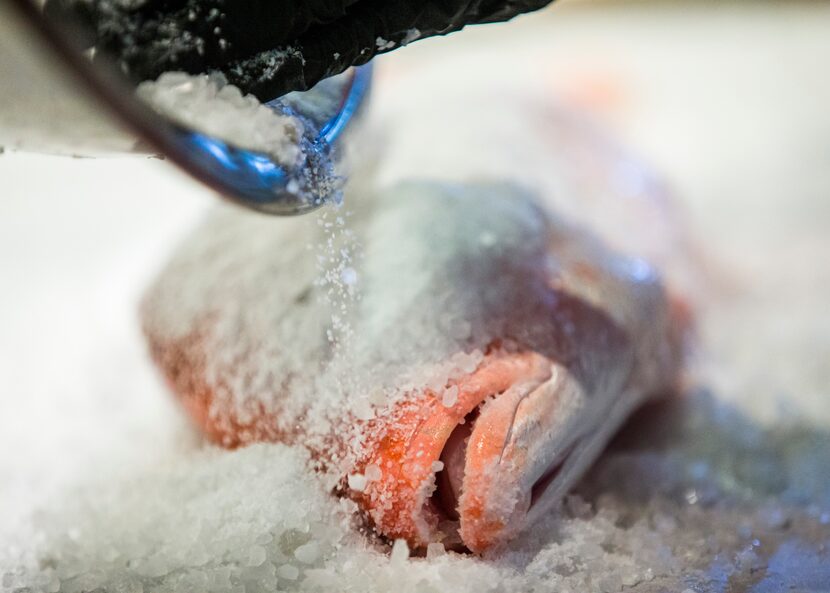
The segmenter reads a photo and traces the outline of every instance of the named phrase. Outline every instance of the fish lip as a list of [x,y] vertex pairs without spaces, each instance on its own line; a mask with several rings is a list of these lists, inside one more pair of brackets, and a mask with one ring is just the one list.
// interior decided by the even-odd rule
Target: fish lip
[[[500,488],[493,488],[497,492],[509,492],[512,486],[515,502],[497,527],[495,535],[483,540],[479,540],[468,532],[462,535],[461,539],[471,552],[481,554],[501,547],[543,516],[560,501],[562,478],[567,479],[572,466],[579,456],[582,440],[576,436],[570,441],[545,469],[537,473],[530,486],[523,485],[521,480],[515,478],[504,480]],[[458,523],[470,522],[469,517],[461,516]],[[494,483],[500,480],[494,479]]]
[[[465,458],[460,468],[462,477],[456,480],[448,474],[456,464],[451,463],[453,455],[449,451],[453,442],[458,442],[458,433],[466,434],[461,449],[464,458],[469,440],[476,427],[476,422],[483,408],[512,393],[514,397],[519,393],[513,409],[508,412],[510,420],[498,453],[498,461],[501,462],[503,454],[510,443],[516,415],[523,400],[538,387],[546,383],[551,377],[550,366],[541,355],[536,355],[536,364],[534,373],[501,391],[483,395],[477,403],[455,427],[444,443],[439,459],[444,463],[444,468],[436,475],[435,490],[431,498],[433,510],[437,510],[443,520],[458,521],[460,518],[457,507],[462,492],[467,462]],[[454,486],[457,480],[459,487]]]
[[[483,408],[472,431],[467,449],[462,492],[459,503],[460,529],[462,539],[473,552],[482,553],[503,544],[528,526],[528,513],[538,515],[549,510],[558,497],[550,494],[561,491],[562,477],[571,475],[572,462],[585,434],[587,405],[583,387],[564,366],[551,362],[549,376],[526,393],[510,396],[506,391]],[[487,452],[487,441],[500,438],[504,441]]]
[[[422,547],[433,541],[454,541],[479,554],[512,538],[528,524],[527,513],[545,511],[571,473],[577,436],[585,436],[587,403],[583,387],[565,367],[538,353],[527,351],[495,355],[459,384],[458,401],[448,408],[432,392],[403,403],[392,422],[385,422],[372,449],[357,469],[373,464],[383,469],[377,481],[370,481],[363,490],[352,494],[368,513],[378,532],[387,537],[407,539],[413,547]],[[436,469],[435,461],[444,460],[453,433],[476,411],[479,415],[472,428],[469,440],[457,463]],[[440,502],[441,475],[453,466],[461,475],[454,504],[460,513],[457,522]]]
[[[444,518],[433,503],[438,469],[434,465],[440,458],[452,433],[469,413],[480,407],[483,402],[495,401],[517,384],[535,378],[542,382],[549,376],[550,360],[531,350],[522,351],[494,349],[489,352],[474,371],[447,384],[460,387],[454,404],[447,406],[439,395],[431,391],[420,392],[397,403],[386,419],[377,421],[374,427],[369,429],[372,433],[371,444],[366,453],[354,467],[358,473],[373,464],[383,470],[360,491],[348,491],[364,510],[378,533],[391,538],[403,538],[416,548],[441,539],[445,533],[440,524]],[[497,439],[492,444],[500,449],[503,443]]]
[[[528,512],[535,507],[548,489],[556,480],[565,468],[572,453],[579,448],[580,436],[578,435],[567,444],[562,447],[562,452],[555,457],[547,467],[536,479],[530,487],[530,503]],[[447,476],[448,464],[445,460],[445,454],[442,450],[441,460],[445,467],[436,476],[436,489],[431,499],[433,508],[444,521],[457,522],[461,519],[457,507],[460,492],[456,493]],[[465,423],[457,425],[456,430],[463,430],[468,433],[466,439],[469,437],[479,413],[479,406],[465,418]]]

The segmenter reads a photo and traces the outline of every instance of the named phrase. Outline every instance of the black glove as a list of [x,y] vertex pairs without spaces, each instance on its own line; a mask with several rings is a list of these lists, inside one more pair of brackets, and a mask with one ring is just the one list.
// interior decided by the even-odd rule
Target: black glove
[[233,84],[263,100],[269,100],[293,90],[306,90],[322,79],[368,61],[374,56],[421,38],[450,33],[470,24],[502,21],[549,4],[553,0],[143,0],[48,0],[46,11],[62,18],[68,12],[80,17],[92,32],[97,52],[115,59],[126,73],[137,82],[155,78],[164,72],[173,70],[197,73],[213,70],[222,71]]

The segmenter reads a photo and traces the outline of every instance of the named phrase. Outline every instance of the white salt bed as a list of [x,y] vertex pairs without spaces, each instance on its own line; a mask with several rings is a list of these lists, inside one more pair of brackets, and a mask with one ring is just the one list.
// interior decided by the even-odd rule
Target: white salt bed
[[166,72],[155,81],[142,82],[137,89],[137,95],[160,113],[185,126],[226,141],[238,147],[268,154],[285,167],[292,168],[300,164],[303,156],[300,144],[304,131],[304,125],[298,118],[284,115],[261,103],[253,95],[244,95],[239,88],[229,84],[223,75],[216,73],[201,75],[191,75],[181,72]]
[[[168,591],[519,592],[622,591],[686,593],[820,591],[830,589],[830,366],[830,329],[826,312],[830,281],[830,183],[828,161],[830,82],[820,60],[830,52],[830,11],[817,5],[707,7],[689,8],[555,8],[499,29],[483,28],[451,41],[424,42],[399,55],[398,72],[380,75],[376,104],[387,117],[406,106],[383,99],[405,93],[402,74],[412,67],[443,83],[436,87],[414,77],[411,85],[433,93],[458,89],[445,82],[482,64],[507,89],[525,68],[572,100],[588,101],[606,126],[615,128],[664,171],[685,203],[716,287],[701,314],[701,341],[686,397],[640,416],[607,452],[561,509],[495,555],[480,560],[430,547],[423,559],[367,539],[351,521],[349,505],[328,495],[297,450],[268,444],[229,453],[200,445],[145,359],[135,319],[138,297],[184,227],[208,200],[157,162],[66,161],[17,155],[0,156],[0,175],[8,183],[0,208],[0,328],[0,559],[0,591]],[[433,178],[447,172],[406,148],[398,138],[389,150],[394,165],[382,173],[393,180],[425,167]],[[444,117],[421,95],[420,121],[391,121],[419,134]],[[449,133],[431,155],[447,162],[456,154]],[[476,50],[452,61],[444,42]],[[466,162],[470,173],[484,165],[498,171],[502,163]],[[628,172],[620,177],[629,190],[641,182]],[[53,196],[48,212],[32,196]],[[367,398],[382,404],[382,394],[368,392]],[[123,178],[142,180],[122,188]]]

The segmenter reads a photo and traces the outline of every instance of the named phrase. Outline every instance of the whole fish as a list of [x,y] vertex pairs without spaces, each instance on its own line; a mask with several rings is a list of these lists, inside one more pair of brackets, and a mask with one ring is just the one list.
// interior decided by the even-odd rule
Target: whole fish
[[[631,160],[564,111],[544,106],[524,112],[526,133],[555,167],[518,178],[534,190],[499,181],[415,180],[381,180],[381,189],[352,189],[347,196],[347,209],[299,219],[276,220],[227,209],[213,214],[183,244],[146,296],[142,314],[152,355],[198,427],[214,441],[230,448],[261,440],[294,443],[312,450],[318,474],[338,493],[353,498],[376,533],[421,548],[433,542],[481,553],[504,544],[553,508],[594,461],[628,416],[648,399],[675,390],[681,373],[689,315],[687,306],[658,270],[667,250],[665,236],[677,241],[661,212],[661,192],[648,184],[636,200],[610,181],[620,166],[631,167]],[[588,229],[593,215],[579,219],[567,203],[593,212],[598,193],[616,212],[616,238]]]

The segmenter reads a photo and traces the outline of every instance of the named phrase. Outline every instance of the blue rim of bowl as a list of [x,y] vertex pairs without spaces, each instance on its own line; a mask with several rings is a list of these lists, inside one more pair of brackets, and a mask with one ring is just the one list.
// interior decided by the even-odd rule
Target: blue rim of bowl
[[244,206],[266,213],[285,216],[307,213],[335,199],[340,187],[329,182],[321,182],[318,186],[314,180],[309,181],[309,170],[318,171],[330,165],[331,151],[350,123],[361,110],[370,91],[373,67],[368,64],[352,69],[351,78],[338,111],[331,119],[321,126],[315,138],[305,140],[301,146],[306,156],[306,162],[296,169],[288,170],[266,153],[240,148],[212,136],[173,124],[178,155],[198,170],[203,180],[221,188],[227,198]]

